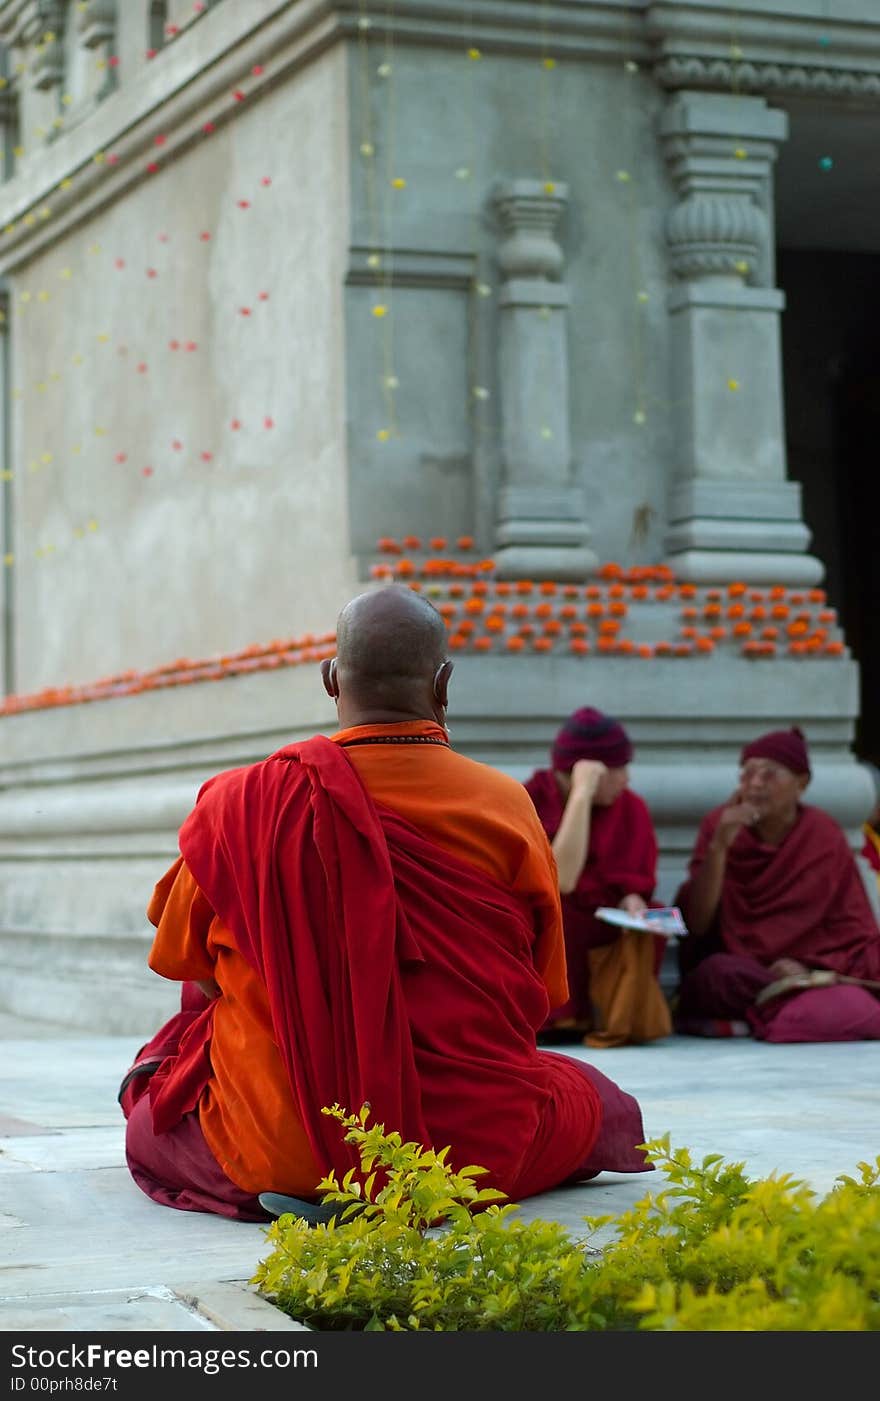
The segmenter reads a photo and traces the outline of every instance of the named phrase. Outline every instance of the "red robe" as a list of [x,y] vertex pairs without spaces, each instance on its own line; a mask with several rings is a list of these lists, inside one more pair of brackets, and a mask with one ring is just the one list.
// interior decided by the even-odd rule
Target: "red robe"
[[[279,751],[264,762],[209,779],[180,834],[180,850],[198,885],[268,989],[274,1033],[318,1168],[343,1174],[358,1158],[321,1107],[337,1102],[354,1111],[369,1100],[374,1121],[436,1147],[454,1144],[453,1163],[486,1165],[495,1184],[514,1198],[546,1190],[583,1166],[600,1132],[601,1100],[584,1067],[564,1057],[537,1051],[534,1034],[548,1014],[548,993],[535,966],[533,913],[521,899],[433,844],[398,815],[375,806],[340,746],[320,737]],[[168,1130],[193,1108],[209,1073],[210,1008],[149,1083],[154,1130]]]
[[[590,1022],[592,1006],[589,965],[589,950],[620,941],[622,930],[596,919],[594,911],[601,906],[618,906],[625,894],[636,893],[650,903],[656,882],[657,842],[648,807],[638,795],[626,788],[611,805],[592,807],[587,858],[574,892],[562,896],[567,968],[571,999],[565,1007],[560,1008],[554,1019]],[[566,803],[552,769],[537,770],[525,784],[549,839],[553,840],[561,823]],[[665,939],[656,940],[657,965],[665,947]]]

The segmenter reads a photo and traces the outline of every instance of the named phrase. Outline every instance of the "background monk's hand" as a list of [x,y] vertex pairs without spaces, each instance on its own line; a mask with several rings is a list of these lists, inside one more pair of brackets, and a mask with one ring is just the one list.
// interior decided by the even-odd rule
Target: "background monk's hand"
[[808,973],[810,971],[807,966],[792,958],[780,958],[770,965],[770,972],[779,978],[790,977]]
[[580,792],[586,792],[590,797],[594,795],[601,779],[608,769],[602,762],[588,759],[582,759],[575,762],[571,770],[571,793]]
[[743,800],[738,790],[733,795],[727,805],[722,809],[713,839],[713,845],[726,852],[743,827],[752,826],[759,819],[759,814],[754,805]]
[[619,905],[621,909],[632,915],[643,915],[647,907],[647,902],[639,895],[635,893],[631,893],[624,896]]

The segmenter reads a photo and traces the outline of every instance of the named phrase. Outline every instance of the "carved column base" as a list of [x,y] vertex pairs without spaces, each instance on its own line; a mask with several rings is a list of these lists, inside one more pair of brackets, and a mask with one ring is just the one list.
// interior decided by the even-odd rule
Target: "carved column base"
[[495,569],[499,578],[523,578],[580,581],[590,577],[598,567],[598,558],[589,545],[589,532],[583,520],[581,494],[574,488],[509,487],[500,493],[500,513],[496,531]]
[[801,518],[800,485],[795,482],[760,483],[728,479],[694,479],[675,486],[670,499],[665,563],[684,581],[717,584],[735,580],[757,584],[783,584],[794,587],[808,587],[820,583],[825,574],[821,560],[805,553],[811,534]]

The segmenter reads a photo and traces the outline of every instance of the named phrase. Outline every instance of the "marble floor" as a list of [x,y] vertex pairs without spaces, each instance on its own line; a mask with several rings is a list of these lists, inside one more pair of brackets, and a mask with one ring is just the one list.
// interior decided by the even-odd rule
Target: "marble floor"
[[[138,1191],[124,1166],[123,1121],[114,1096],[122,1074],[146,1037],[93,1036],[0,1016],[0,1331],[94,1331],[281,1330],[298,1326],[256,1296],[247,1284],[266,1249],[265,1227],[157,1207]],[[647,1140],[670,1134],[672,1147],[688,1147],[695,1157],[714,1152],[744,1165],[750,1177],[788,1171],[824,1195],[838,1177],[880,1153],[880,1043],[771,1046],[747,1040],[713,1041],[674,1037],[650,1046],[597,1051],[571,1048],[571,1053],[590,1060],[640,1100]],[[617,1214],[665,1180],[660,1172],[630,1176],[603,1174],[591,1182],[545,1194],[521,1204],[523,1218],[555,1219],[576,1233],[585,1215]]]

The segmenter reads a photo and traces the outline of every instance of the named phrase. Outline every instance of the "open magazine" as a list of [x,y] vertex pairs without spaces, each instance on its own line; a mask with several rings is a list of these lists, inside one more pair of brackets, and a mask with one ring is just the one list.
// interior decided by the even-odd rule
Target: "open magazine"
[[640,915],[633,915],[620,908],[610,907],[599,907],[595,912],[597,918],[611,924],[648,933],[659,934],[670,937],[686,936],[688,932],[679,907],[648,908]]

